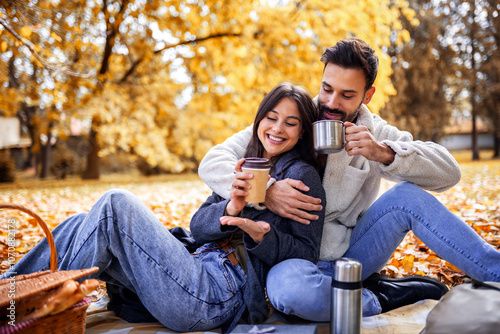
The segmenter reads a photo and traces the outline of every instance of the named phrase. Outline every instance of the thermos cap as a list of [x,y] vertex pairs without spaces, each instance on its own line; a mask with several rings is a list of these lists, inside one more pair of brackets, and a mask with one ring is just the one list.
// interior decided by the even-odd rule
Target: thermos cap
[[362,267],[361,263],[353,259],[347,258],[341,258],[334,261],[333,266],[333,280],[340,282],[347,282],[345,283],[354,282],[360,282],[362,275]]

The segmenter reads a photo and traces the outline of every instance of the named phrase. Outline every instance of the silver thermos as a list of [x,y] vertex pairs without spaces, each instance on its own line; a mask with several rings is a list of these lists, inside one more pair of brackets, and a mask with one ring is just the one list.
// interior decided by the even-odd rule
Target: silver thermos
[[361,333],[362,311],[362,264],[355,260],[348,258],[341,258],[334,261],[333,266],[332,286],[331,309],[331,315],[330,334],[350,334]]

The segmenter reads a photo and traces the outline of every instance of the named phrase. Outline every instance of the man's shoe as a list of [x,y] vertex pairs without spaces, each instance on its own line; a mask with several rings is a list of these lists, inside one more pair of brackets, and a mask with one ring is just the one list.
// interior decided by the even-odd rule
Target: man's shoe
[[363,283],[363,287],[373,292],[378,299],[382,308],[382,313],[407,305],[412,304],[421,300],[430,299],[439,300],[445,293],[449,291],[448,287],[443,283],[437,280],[428,277],[418,276],[409,276],[402,278],[395,279],[382,275],[376,273],[367,278]]

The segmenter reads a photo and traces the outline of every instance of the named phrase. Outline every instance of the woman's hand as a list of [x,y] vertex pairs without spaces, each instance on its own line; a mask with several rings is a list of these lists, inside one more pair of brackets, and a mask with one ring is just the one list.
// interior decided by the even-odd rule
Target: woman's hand
[[231,216],[237,216],[242,211],[246,204],[245,197],[249,193],[245,190],[250,188],[249,184],[246,180],[251,178],[254,176],[251,174],[242,172],[241,167],[245,160],[244,158],[238,161],[235,167],[235,178],[234,178],[230,193],[230,201],[226,207],[226,213]]
[[270,231],[270,227],[269,223],[262,221],[254,221],[249,219],[238,217],[226,216],[220,217],[221,225],[233,226],[237,226],[245,232],[257,243],[261,242],[266,234]]

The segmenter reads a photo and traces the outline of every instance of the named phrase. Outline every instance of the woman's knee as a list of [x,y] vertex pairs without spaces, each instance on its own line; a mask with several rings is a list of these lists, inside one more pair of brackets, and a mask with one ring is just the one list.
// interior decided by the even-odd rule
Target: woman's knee
[[144,204],[134,194],[127,190],[116,188],[106,191],[101,199],[109,204],[115,210],[126,211],[135,210],[140,207],[143,208]]
[[121,201],[127,202],[132,201],[136,199],[136,196],[129,191],[124,189],[116,188],[114,188],[107,191],[103,194],[102,198],[111,200],[113,202],[123,202]]
[[106,217],[111,219],[117,224],[124,224],[127,226],[130,224],[145,224],[146,219],[143,219],[149,210],[140,199],[130,192],[122,189],[112,189],[107,191],[96,204],[96,207],[99,211],[99,219]]

